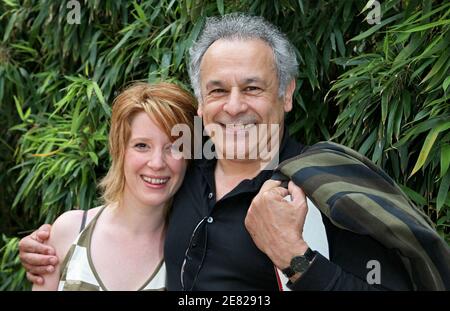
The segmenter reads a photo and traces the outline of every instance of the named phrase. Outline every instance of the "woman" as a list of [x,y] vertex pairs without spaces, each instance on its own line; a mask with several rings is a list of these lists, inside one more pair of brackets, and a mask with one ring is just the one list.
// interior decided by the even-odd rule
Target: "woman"
[[139,83],[133,85],[121,93],[114,101],[109,142],[112,163],[108,173],[101,183],[105,205],[93,208],[86,212],[75,210],[64,213],[54,222],[48,243],[55,248],[57,257],[66,259],[58,265],[53,273],[44,275],[45,281],[43,285],[33,285],[34,290],[165,290],[165,266],[163,260],[163,248],[166,220],[171,199],[180,186],[186,170],[187,162],[172,145],[176,138],[171,136],[171,128],[177,124],[187,124],[192,131],[195,112],[195,100],[190,94],[174,84],[164,83],[152,84]]

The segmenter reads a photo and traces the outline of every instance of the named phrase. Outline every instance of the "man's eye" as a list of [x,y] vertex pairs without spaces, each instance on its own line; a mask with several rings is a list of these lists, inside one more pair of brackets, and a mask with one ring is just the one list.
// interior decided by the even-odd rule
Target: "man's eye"
[[249,92],[255,93],[258,92],[262,91],[259,87],[253,86],[249,86],[245,88],[244,91]]
[[209,94],[212,95],[220,95],[226,92],[224,89],[214,89],[212,90],[211,90]]

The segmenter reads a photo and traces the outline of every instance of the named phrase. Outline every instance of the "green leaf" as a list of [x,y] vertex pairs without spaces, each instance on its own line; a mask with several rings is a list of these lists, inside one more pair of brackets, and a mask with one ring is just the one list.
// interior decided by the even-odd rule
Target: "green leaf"
[[16,96],[13,96],[16,107],[16,109],[18,113],[21,120],[23,121],[25,120],[22,108],[20,103]]
[[403,13],[399,13],[401,14],[397,14],[389,18],[385,19],[379,24],[376,25],[372,27],[366,31],[351,39],[349,40],[352,41],[360,41],[368,37],[379,30],[386,25],[390,23],[403,17]]
[[224,4],[223,0],[217,0],[217,7],[220,14],[220,15],[224,15]]
[[450,84],[450,76],[448,76],[444,81],[442,84],[442,87],[444,91],[445,92]]
[[111,115],[111,110],[109,106],[106,103],[102,93],[98,85],[94,80],[92,83],[94,91],[95,92],[98,99],[101,104],[102,107],[107,116],[110,117]]
[[299,5],[300,7],[300,11],[301,9],[302,14],[306,14],[304,12],[304,7],[303,0],[298,0]]
[[442,177],[447,173],[450,163],[450,144],[446,144],[441,146],[441,153],[440,160],[441,158],[440,165],[440,177]]
[[381,106],[382,122],[383,126],[385,125],[388,111],[388,93],[384,91],[381,100]]
[[421,84],[428,80],[430,78],[435,77],[444,64],[446,64],[450,58],[450,54],[449,50],[447,50],[443,52],[430,71],[427,75],[420,83]]
[[425,198],[417,192],[408,187],[404,185],[399,184],[399,186],[406,195],[419,206],[423,206],[427,204],[427,202]]
[[135,2],[137,1],[133,1],[133,5],[135,9],[138,14],[140,20],[144,22],[146,22],[147,18],[145,14],[140,5]]
[[18,11],[12,14],[12,15],[9,19],[3,38],[3,42],[5,42],[8,40],[13,27],[16,21],[18,13]]
[[448,20],[441,20],[436,22],[430,23],[412,28],[411,29],[403,30],[403,32],[416,32],[425,30],[436,27],[436,26],[445,25],[449,25],[450,23],[450,19],[446,19]]
[[335,29],[334,31],[336,35],[336,39],[339,51],[342,57],[343,56],[344,58],[345,54],[345,46],[343,38],[342,33],[339,29]]
[[439,213],[441,210],[444,204],[449,192],[450,182],[450,174],[446,174],[442,179],[440,184],[438,193],[437,198],[437,212]]
[[97,167],[98,165],[98,158],[97,154],[96,154],[93,152],[88,152],[88,154],[91,159],[95,164]]
[[173,24],[170,24],[166,27],[159,33],[157,37],[155,37],[152,41],[152,43],[157,43],[160,38],[166,34],[174,25],[175,27],[175,23],[171,23]]
[[119,42],[109,53],[109,55],[114,55],[114,53],[122,47],[133,34],[134,30],[129,30],[123,37]]
[[416,163],[409,177],[413,176],[424,164],[425,163],[432,148],[437,137],[441,132],[446,130],[450,128],[450,122],[446,122],[442,124],[441,124],[435,128],[432,129],[428,134],[423,145]]
[[[413,136],[416,136],[428,130],[437,126],[443,122],[447,122],[448,121],[448,117],[444,116],[445,117],[439,117],[430,119],[419,123],[404,133],[403,137],[393,146],[396,147],[402,145],[408,142],[412,139]],[[409,111],[404,111],[405,116],[408,112]],[[404,108],[405,110],[405,105]]]

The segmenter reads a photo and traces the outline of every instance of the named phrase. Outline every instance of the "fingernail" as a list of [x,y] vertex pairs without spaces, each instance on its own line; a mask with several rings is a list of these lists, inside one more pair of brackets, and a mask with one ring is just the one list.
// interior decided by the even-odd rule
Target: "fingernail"
[[57,263],[57,258],[55,257],[51,257],[50,259],[50,263],[54,265],[55,264]]
[[46,272],[53,272],[54,271],[54,267],[52,266],[48,266],[46,270],[48,271]]

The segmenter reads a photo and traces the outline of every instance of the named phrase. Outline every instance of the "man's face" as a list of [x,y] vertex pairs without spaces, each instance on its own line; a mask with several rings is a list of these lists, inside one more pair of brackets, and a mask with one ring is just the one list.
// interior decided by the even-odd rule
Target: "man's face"
[[[202,100],[199,106],[198,113],[203,119],[204,124],[212,139],[218,153],[223,155],[231,150],[233,155],[245,153],[247,160],[250,151],[263,148],[268,144],[267,137],[259,135],[254,139],[255,130],[263,125],[275,124],[279,126],[281,136],[284,122],[284,113],[290,111],[292,107],[292,95],[295,88],[295,82],[290,83],[283,97],[278,98],[278,82],[272,49],[264,42],[260,40],[239,40],[218,40],[209,47],[202,60],[200,71]],[[211,134],[208,128],[216,128],[226,135]]]

